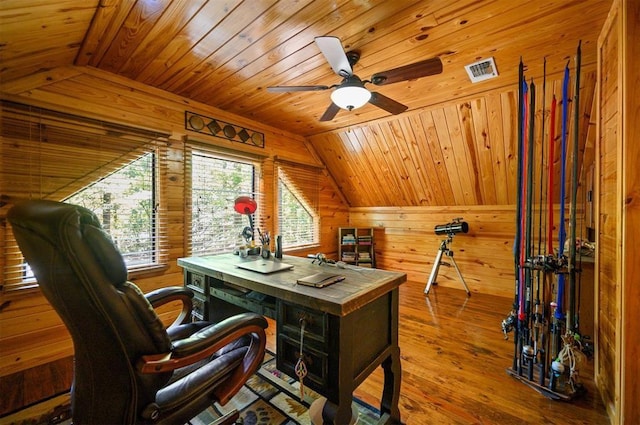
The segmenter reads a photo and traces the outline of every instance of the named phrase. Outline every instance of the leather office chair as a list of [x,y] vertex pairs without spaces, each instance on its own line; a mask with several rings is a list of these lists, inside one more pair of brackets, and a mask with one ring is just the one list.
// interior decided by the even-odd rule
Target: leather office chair
[[[215,324],[203,321],[191,322],[191,291],[182,287],[163,288],[144,295],[137,286],[127,280],[127,270],[121,255],[92,212],[82,207],[50,201],[38,200],[25,202],[12,207],[7,216],[24,257],[34,272],[42,292],[63,320],[73,339],[75,353],[74,380],[72,387],[72,416],[74,424],[126,424],[133,423],[176,424],[185,423],[216,401],[225,404],[258,368],[263,360],[266,340],[264,329],[268,326],[264,317],[251,313],[240,314]],[[178,318],[166,329],[153,308],[177,300],[183,301],[183,309]]]

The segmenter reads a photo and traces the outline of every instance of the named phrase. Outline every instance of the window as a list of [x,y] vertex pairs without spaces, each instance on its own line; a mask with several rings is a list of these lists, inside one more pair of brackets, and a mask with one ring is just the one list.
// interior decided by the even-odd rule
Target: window
[[279,227],[286,247],[311,245],[317,242],[314,239],[314,218],[307,207],[300,201],[288,186],[284,178],[279,178]]
[[[163,265],[169,260],[162,187],[157,184],[160,175],[167,172],[167,134],[112,123],[2,100],[0,104],[3,121],[0,130],[2,138],[0,161],[0,193],[2,200],[11,204],[16,199],[46,199],[83,205],[95,212],[122,252],[130,271]],[[36,282],[28,266],[24,261],[9,226],[0,217],[0,286],[3,291],[12,291],[37,286]]]
[[280,162],[278,166],[278,229],[283,238],[283,245],[287,248],[300,248],[319,244],[319,230],[320,226],[318,212],[318,204],[319,190],[318,186],[319,176],[318,170],[297,164],[287,164]]
[[156,224],[155,167],[155,152],[145,154],[106,177],[66,199],[65,202],[86,207],[97,215],[105,231],[109,234],[123,256],[126,264],[130,267],[153,265],[156,261]]
[[249,161],[233,158],[229,158],[196,150],[191,152],[191,226],[190,249],[191,255],[197,256],[228,252],[232,252],[234,248],[243,243],[241,236],[242,229],[249,225],[249,218],[236,212],[234,208],[234,200],[240,196],[249,196],[255,199],[259,204],[256,188],[257,165]]

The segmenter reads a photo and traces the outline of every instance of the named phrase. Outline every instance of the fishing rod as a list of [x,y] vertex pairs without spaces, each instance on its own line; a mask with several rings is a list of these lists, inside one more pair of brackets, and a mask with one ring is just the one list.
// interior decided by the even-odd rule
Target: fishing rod
[[[524,228],[525,228],[525,238],[523,254],[526,263],[529,264],[532,257],[532,250],[533,216],[532,212],[534,191],[533,184],[534,147],[535,143],[535,113],[536,87],[532,78],[529,87],[529,97],[528,120],[527,126],[528,132],[526,175],[526,185],[525,192],[526,196]],[[535,353],[531,336],[531,321],[532,275],[533,271],[531,267],[525,267],[525,263],[520,264],[524,269],[525,290],[524,305],[522,309],[524,317],[520,319],[524,322],[524,327],[525,331],[522,335],[522,348],[523,360],[527,362],[528,379],[533,380],[533,364]]]
[[[536,357],[539,356],[539,381],[540,385],[544,385],[545,379],[545,365],[544,328],[544,292],[543,290],[541,302],[541,286],[544,286],[546,279],[546,273],[543,274],[540,268],[536,268],[536,293],[534,315],[534,352]],[[540,126],[541,130],[540,143],[541,147],[540,158],[540,173],[539,204],[538,240],[537,249],[537,258],[541,260],[542,254],[543,226],[543,209],[544,169],[544,164],[545,152],[544,148],[546,93],[546,56],[543,63],[543,79],[542,98],[541,103],[542,107],[541,122]]]
[[505,339],[509,338],[507,333],[514,329],[514,352],[512,370],[515,371],[519,368],[519,327],[517,324],[517,318],[516,311],[519,305],[520,293],[520,251],[521,229],[520,224],[522,212],[521,205],[522,168],[524,124],[524,92],[525,88],[524,73],[524,65],[521,57],[518,69],[518,106],[517,123],[518,153],[517,176],[517,192],[515,221],[516,226],[513,249],[514,258],[515,294],[512,310],[502,322],[502,329]]
[[572,187],[570,217],[569,276],[569,313],[567,317],[567,331],[578,333],[577,325],[575,300],[576,292],[576,214],[578,175],[579,134],[579,125],[580,113],[579,108],[581,53],[581,41],[577,47],[576,60],[574,102],[574,135],[573,152],[572,175]]
[[[568,62],[565,68],[562,91],[562,119],[561,126],[562,130],[561,155],[560,200],[560,211],[558,237],[559,241],[557,258],[559,266],[565,263],[564,254],[564,245],[566,236],[565,223],[565,202],[567,139],[567,131],[566,127],[567,121],[569,74],[569,66]],[[565,318],[563,309],[564,303],[564,296],[565,272],[559,267],[557,282],[554,321],[552,331],[552,347],[551,358],[555,359],[558,355],[561,342],[562,332],[561,325]],[[553,372],[549,383],[550,389],[555,390],[555,376],[561,374],[565,371],[560,369],[561,365],[554,360],[551,365]]]
[[518,224],[520,233],[519,244],[518,272],[519,276],[517,321],[518,337],[518,347],[516,352],[518,357],[518,373],[521,375],[523,371],[522,366],[522,349],[525,344],[522,343],[528,339],[527,330],[525,323],[525,313],[526,279],[524,266],[526,259],[525,241],[526,199],[526,176],[527,156],[528,152],[526,135],[528,126],[528,86],[526,80],[523,83],[523,116],[522,139],[520,162],[521,162],[521,175],[518,180],[521,182],[520,189],[520,219]]

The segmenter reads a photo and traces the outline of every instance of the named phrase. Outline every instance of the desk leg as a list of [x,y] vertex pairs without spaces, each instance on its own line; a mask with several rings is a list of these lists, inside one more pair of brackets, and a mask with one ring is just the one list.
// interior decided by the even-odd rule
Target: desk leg
[[381,419],[380,423],[389,424],[403,424],[400,420],[399,401],[401,382],[401,375],[400,352],[399,347],[396,346],[388,358],[383,361],[382,365],[384,372],[384,384],[381,402]]
[[[401,382],[401,373],[400,352],[399,347],[396,346],[388,357],[381,363],[384,373],[384,381],[383,392],[381,402],[381,417],[378,424],[397,425],[403,425],[400,419],[399,401]],[[333,402],[327,401],[324,406],[322,413],[323,425],[345,424],[349,424],[352,416],[351,404],[352,400],[352,393],[348,392],[347,394],[341,392],[340,406],[336,406]]]
[[356,362],[354,358],[357,354],[357,347],[353,339],[355,335],[358,335],[358,323],[359,314],[352,314],[342,317],[331,316],[332,321],[331,328],[338,333],[333,333],[333,337],[337,339],[337,343],[333,344],[333,355],[335,359],[334,367],[338,368],[337,381],[335,384],[337,396],[334,396],[334,400],[327,400],[324,406],[322,413],[323,425],[346,425],[350,424],[352,415],[352,402],[354,387],[354,365]]
[[340,407],[329,401],[326,401],[322,413],[323,425],[331,425],[350,424],[351,422],[353,412],[351,406],[351,399],[349,399],[348,402],[342,402]]
[[391,314],[389,318],[392,332],[391,339],[390,355],[382,362],[382,367],[384,371],[384,381],[383,392],[381,402],[381,418],[379,423],[384,424],[402,424],[400,419],[399,402],[401,383],[401,371],[400,352],[398,336],[399,320],[399,290],[395,289],[390,293],[391,299]]

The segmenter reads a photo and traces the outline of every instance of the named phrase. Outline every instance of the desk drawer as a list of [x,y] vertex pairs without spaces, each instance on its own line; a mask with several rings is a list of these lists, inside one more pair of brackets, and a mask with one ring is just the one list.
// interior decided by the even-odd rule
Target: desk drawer
[[[264,296],[251,292],[244,294],[239,294],[222,288],[210,286],[210,295],[213,297],[224,301],[235,306],[239,307],[244,310],[254,312],[268,317],[275,318],[275,302],[272,297]],[[218,308],[214,300],[211,308]]]
[[193,305],[192,312],[192,316],[193,320],[207,320],[207,302],[197,296],[192,299]]
[[197,273],[192,272],[187,270],[185,280],[186,286],[193,290],[206,295],[206,286],[205,279],[204,275]]
[[[327,394],[329,390],[328,385],[329,380],[328,371],[328,358],[327,354],[313,349],[305,344],[303,351],[303,358],[308,371],[307,375],[304,379],[304,385],[314,390],[323,394]],[[299,341],[286,335],[280,334],[277,340],[277,353],[276,368],[291,377],[296,378],[295,367],[299,359]]]
[[277,321],[280,334],[284,333],[299,340],[301,327],[301,320],[305,319],[305,341],[320,343],[315,345],[322,351],[327,352],[325,345],[329,342],[328,331],[328,314],[320,311],[313,310],[279,300]]
[[328,314],[284,301],[277,300],[277,347],[276,360],[277,368],[286,374],[295,378],[295,366],[299,359],[300,345],[301,319],[305,321],[303,344],[303,357],[309,373],[305,379],[305,385],[326,396],[333,396],[335,392],[330,387],[330,382],[335,382],[335,377],[329,376],[329,368],[331,360],[330,355],[335,347],[334,341],[332,341]]

